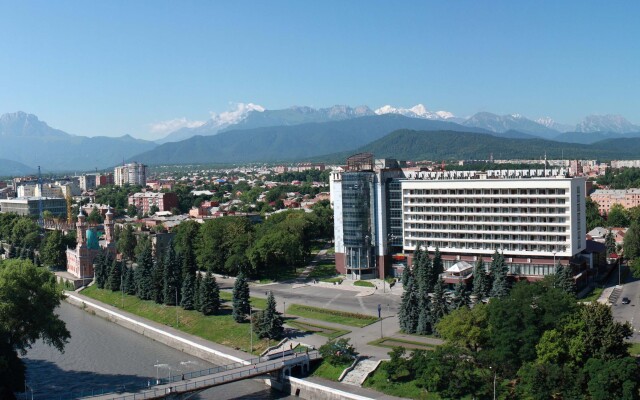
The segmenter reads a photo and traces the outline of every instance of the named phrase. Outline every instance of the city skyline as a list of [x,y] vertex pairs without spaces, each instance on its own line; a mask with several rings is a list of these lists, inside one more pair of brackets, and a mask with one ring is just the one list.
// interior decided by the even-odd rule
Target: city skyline
[[324,2],[320,4],[285,3],[212,3],[195,1],[183,3],[121,2],[83,4],[74,1],[53,2],[5,2],[0,22],[10,40],[2,41],[0,49],[6,61],[0,65],[0,114],[19,110],[35,114],[52,126],[76,135],[132,136],[157,140],[169,132],[160,126],[194,126],[217,114],[235,110],[237,104],[253,103],[272,110],[294,106],[329,107],[336,104],[366,105],[374,109],[387,105],[406,108],[422,103],[431,111],[449,111],[462,118],[485,110],[499,115],[519,113],[533,119],[548,116],[561,123],[574,124],[589,114],[621,114],[634,124],[639,122],[637,93],[640,85],[635,76],[639,66],[638,31],[634,18],[640,6],[632,2],[605,4],[592,2],[534,3],[406,2],[399,4]]

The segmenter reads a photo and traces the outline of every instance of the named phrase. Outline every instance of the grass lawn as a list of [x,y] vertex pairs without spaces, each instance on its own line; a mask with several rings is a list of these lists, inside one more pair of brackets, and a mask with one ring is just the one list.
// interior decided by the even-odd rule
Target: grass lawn
[[367,281],[360,280],[353,282],[354,286],[369,287],[374,287],[376,286],[372,283]]
[[424,350],[433,350],[436,346],[429,344],[415,341],[408,341],[403,339],[389,338],[384,338],[380,339],[377,339],[373,341],[368,343],[368,344],[380,347],[391,348],[398,347],[402,347],[408,350],[417,350],[415,349]]
[[389,381],[387,373],[383,369],[384,361],[375,372],[364,382],[363,387],[371,388],[375,390],[389,395],[407,398],[418,399],[437,400],[442,398],[435,393],[430,393],[421,388],[417,387],[414,381],[399,383]]
[[335,248],[336,247],[332,246],[327,250],[327,253],[325,253],[329,255],[331,254],[335,254]]
[[338,381],[338,379],[344,370],[352,364],[350,363],[342,364],[335,366],[326,361],[322,361],[318,366],[310,375],[320,377],[330,380],[334,381]]
[[[223,306],[219,315],[205,316],[196,311],[187,311],[178,307],[177,311],[179,323],[176,328],[176,307],[157,304],[153,301],[143,301],[134,296],[124,295],[124,310],[139,316],[165,325],[173,327],[185,332],[232,348],[249,351],[250,343],[250,325],[246,323],[239,324],[234,321],[231,315],[231,307],[226,298],[226,292],[221,292],[221,299],[223,299]],[[86,296],[121,309],[121,293],[102,289],[98,289],[95,285],[85,289],[81,293]],[[253,340],[253,354],[258,354],[268,347],[268,341],[259,339],[254,333]],[[257,303],[261,302],[264,309],[265,300],[252,298],[253,307],[260,307]],[[232,295],[228,293],[228,299]]]
[[335,267],[335,260],[326,259],[319,262],[316,265],[309,275],[309,278],[322,278],[335,276],[338,273]]
[[632,343],[629,349],[629,353],[633,356],[640,356],[640,343]]
[[333,283],[342,283],[344,279],[341,277],[331,277],[333,278],[329,278],[321,279],[322,282]]
[[287,314],[295,315],[300,317],[333,323],[357,327],[364,327],[379,320],[374,316],[339,311],[303,305],[293,304],[287,308]]
[[[261,309],[265,309],[266,307],[266,299],[254,297],[250,297],[250,301],[253,308]],[[220,298],[223,302],[224,305],[224,301],[228,302],[229,307],[231,308],[232,294],[232,292],[228,291],[220,291]]]
[[588,302],[595,301],[599,298],[602,293],[604,289],[596,287],[594,290],[585,297],[579,300],[583,302]]
[[293,320],[285,323],[303,331],[327,337],[331,340],[349,333],[351,332],[347,330],[342,330],[328,327],[316,324],[312,324]]

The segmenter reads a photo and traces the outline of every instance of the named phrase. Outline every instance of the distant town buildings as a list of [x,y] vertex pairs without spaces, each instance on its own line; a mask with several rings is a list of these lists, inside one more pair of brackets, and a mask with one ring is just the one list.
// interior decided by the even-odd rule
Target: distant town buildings
[[18,198],[2,199],[0,201],[0,212],[6,213],[10,213],[12,212],[22,216],[39,216],[39,204],[42,202],[43,211],[49,211],[55,216],[62,217],[66,217],[67,213],[67,206],[64,198],[34,197],[16,197]]
[[122,186],[126,184],[135,185],[146,186],[146,165],[134,162],[120,166],[115,167],[114,172],[114,184],[118,186]]
[[636,188],[632,188],[634,189],[619,190],[597,189],[590,195],[591,199],[597,203],[601,215],[608,215],[611,209],[614,204],[619,204],[623,207],[628,209],[629,208],[635,207],[640,205],[640,189]]
[[145,214],[149,214],[152,207],[156,206],[160,212],[167,211],[171,211],[171,209],[178,206],[178,196],[174,193],[139,192],[129,196],[128,200],[128,204],[136,207],[139,213]]

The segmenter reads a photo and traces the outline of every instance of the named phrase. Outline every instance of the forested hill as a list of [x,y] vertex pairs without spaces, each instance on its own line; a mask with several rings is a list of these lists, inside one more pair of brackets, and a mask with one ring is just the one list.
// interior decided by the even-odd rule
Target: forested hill
[[389,114],[363,117],[339,121],[303,124],[292,126],[280,126],[228,131],[212,136],[197,136],[178,142],[163,144],[150,151],[137,155],[130,159],[149,164],[214,163],[239,163],[259,161],[269,162],[289,160],[301,160],[316,156],[343,151],[350,151],[380,138],[398,129],[433,130],[462,130],[474,132],[489,132],[478,128],[468,128],[451,122],[413,118]]
[[[449,131],[419,131],[402,129],[395,131],[384,137],[352,151],[352,153],[369,152],[380,158],[386,157],[407,160],[489,159],[492,154],[495,159],[539,159],[546,154],[548,159],[598,159],[603,160],[614,159],[637,158],[640,153],[640,138],[609,139],[590,144],[565,143],[542,139],[525,139],[503,138],[481,133]],[[337,155],[329,155],[326,159],[335,159]]]

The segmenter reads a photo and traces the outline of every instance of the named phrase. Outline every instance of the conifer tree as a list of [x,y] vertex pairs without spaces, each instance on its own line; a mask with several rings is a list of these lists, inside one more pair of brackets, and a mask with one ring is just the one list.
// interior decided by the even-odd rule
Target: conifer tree
[[452,309],[457,309],[462,307],[469,306],[471,302],[469,297],[469,293],[467,289],[465,284],[461,281],[459,281],[455,288],[453,299],[451,306]]
[[267,304],[265,310],[261,312],[258,322],[257,333],[260,338],[279,339],[284,334],[283,321],[281,316],[276,309],[276,302],[273,293],[269,292],[267,299]]
[[162,256],[156,257],[154,265],[152,271],[152,298],[156,303],[161,304],[164,302],[164,261]]
[[576,295],[576,288],[575,283],[572,272],[570,267],[563,266],[558,262],[556,265],[554,279],[554,287],[559,288],[572,295]]
[[124,262],[121,263],[114,259],[113,262],[108,280],[108,288],[112,291],[119,291],[121,287],[122,281],[121,282],[122,276],[122,269]]
[[473,274],[473,284],[472,295],[476,298],[476,302],[480,302],[484,298],[488,296],[490,291],[490,281],[486,271],[482,257],[479,257],[474,267]]
[[205,277],[202,281],[200,286],[200,290],[201,312],[205,315],[210,315],[218,313],[220,307],[220,303],[219,288],[216,281],[215,277],[208,271]]
[[402,298],[399,313],[398,315],[400,328],[406,333],[412,334],[416,332],[419,316],[418,310],[419,300],[416,284],[412,274],[409,274]]
[[490,296],[493,297],[502,298],[508,296],[510,289],[510,284],[507,276],[508,272],[508,268],[505,262],[503,255],[496,250],[492,258],[491,268],[492,282]]
[[440,252],[438,247],[436,247],[432,264],[432,272],[431,276],[432,278],[431,282],[431,286],[433,289],[440,278],[440,274],[444,273],[444,268]]
[[194,309],[198,311],[202,311],[201,286],[202,288],[202,276],[198,270],[196,273],[195,285],[194,290],[195,288],[194,301]]
[[445,290],[443,281],[439,278],[434,288],[431,305],[431,323],[435,326],[439,322],[441,318],[448,314],[449,308],[446,298]]
[[[418,316],[415,332],[419,334],[430,334],[432,330],[431,324],[430,305],[430,299],[429,294],[431,290],[431,275],[433,272],[431,261],[427,252],[422,252],[418,247],[415,252],[414,273],[414,284],[418,301],[414,306],[418,309],[414,311],[408,310],[409,314],[417,314]],[[407,306],[411,308],[411,303]]]
[[104,289],[104,278],[102,270],[103,271],[105,259],[104,261],[105,256],[104,252],[100,249],[93,262],[94,264],[94,278],[96,286],[100,289]]
[[135,275],[133,267],[129,267],[131,268],[126,268],[126,273],[124,277],[124,288],[125,292],[129,295],[136,295],[137,287],[136,289]]
[[10,243],[9,246],[8,253],[7,251],[8,257],[6,258],[12,259],[10,258],[15,258],[17,254],[17,250],[15,246],[14,245]]
[[176,254],[173,246],[169,245],[166,252],[164,264],[163,288],[164,294],[163,298],[166,305],[176,305],[177,300],[179,305],[179,294],[178,292],[181,288],[180,276],[181,274],[179,259]]
[[195,307],[195,298],[196,294],[195,289],[195,281],[196,279],[194,274],[187,274],[183,280],[181,291],[182,297],[180,305],[186,310],[193,310]]
[[236,278],[233,290],[232,304],[233,306],[232,313],[233,319],[237,322],[244,322],[247,314],[250,314],[250,295],[248,283],[243,271],[241,271]]
[[135,278],[138,297],[143,300],[148,300],[152,299],[153,289],[153,279],[152,275],[153,265],[153,259],[151,245],[148,240],[141,243],[143,243],[137,258],[137,267],[135,270]]

